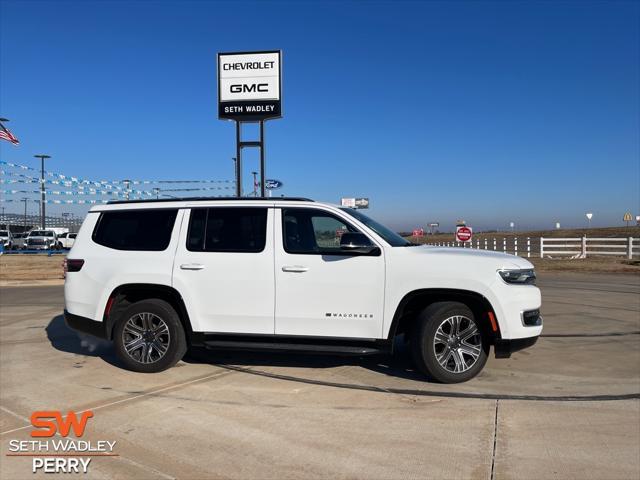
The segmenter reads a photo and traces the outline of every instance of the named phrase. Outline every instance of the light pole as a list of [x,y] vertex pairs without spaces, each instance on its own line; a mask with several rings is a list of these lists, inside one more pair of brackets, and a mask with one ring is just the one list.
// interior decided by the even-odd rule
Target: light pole
[[128,179],[124,179],[123,182],[125,186],[125,193],[124,191],[125,196],[125,200],[129,200],[130,189],[130,185],[131,181]]
[[[232,159],[234,163],[234,175],[236,179],[236,196],[239,197],[241,196],[241,183],[239,183],[240,176],[238,162],[238,157],[232,157]],[[239,142],[239,135],[237,139]]]
[[254,172],[251,172],[253,176],[253,196],[256,197],[258,196],[257,187],[257,172],[253,171]]
[[26,231],[27,215],[27,207],[28,197],[24,197],[20,200],[24,202],[24,208],[23,227],[23,233],[27,232]]
[[33,157],[38,158],[41,160],[41,179],[40,177],[41,187],[41,228],[44,229],[46,228],[45,221],[46,216],[45,207],[45,194],[44,171],[44,163],[45,159],[50,159],[51,157],[50,155],[42,154],[38,154]]

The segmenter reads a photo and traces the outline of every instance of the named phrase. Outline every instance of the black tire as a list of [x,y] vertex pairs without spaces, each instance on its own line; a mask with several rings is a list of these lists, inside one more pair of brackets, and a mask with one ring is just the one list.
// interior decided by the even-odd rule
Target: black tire
[[[416,319],[410,340],[410,348],[414,362],[418,369],[430,378],[442,383],[458,383],[467,381],[476,376],[483,368],[488,358],[490,345],[485,331],[475,318],[471,309],[462,303],[454,302],[437,302],[424,309]],[[472,334],[472,336],[463,341],[459,338]],[[443,341],[443,334],[448,337],[447,343]],[[461,328],[463,335],[457,335]],[[438,331],[438,341],[434,340]],[[477,330],[475,334],[472,325]],[[447,332],[447,327],[453,332]]]
[[[161,372],[173,366],[184,357],[187,347],[187,343],[184,329],[177,313],[169,303],[159,299],[148,299],[131,304],[122,314],[115,327],[113,339],[117,355],[127,369],[138,372],[149,373]],[[143,318],[150,318],[144,314],[152,314],[149,321],[157,326],[157,333],[152,334],[150,329],[140,334],[139,338],[133,337],[131,333],[134,326],[146,324]],[[125,341],[129,346],[134,342],[145,344],[129,353],[125,347]],[[160,347],[154,349],[153,345],[166,346],[166,350],[162,352]],[[160,323],[158,319],[163,322],[166,327],[166,332]],[[132,323],[128,323],[131,318]],[[151,335],[146,337],[142,335]],[[145,353],[149,354],[148,358]]]

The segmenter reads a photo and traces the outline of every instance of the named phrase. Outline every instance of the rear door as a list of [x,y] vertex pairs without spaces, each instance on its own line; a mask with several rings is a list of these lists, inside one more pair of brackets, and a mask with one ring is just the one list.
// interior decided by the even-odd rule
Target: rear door
[[186,212],[174,263],[173,276],[173,285],[183,296],[194,331],[207,332],[274,334],[273,229],[273,208],[256,204],[252,206],[229,206],[195,207]]
[[275,274],[276,284],[276,313],[275,328],[276,334],[289,335],[364,338],[380,338],[382,331],[385,274],[384,249],[380,249],[375,255],[360,255],[346,253],[340,249],[340,237],[345,232],[359,232],[353,223],[331,211],[317,207],[282,207],[276,216]]

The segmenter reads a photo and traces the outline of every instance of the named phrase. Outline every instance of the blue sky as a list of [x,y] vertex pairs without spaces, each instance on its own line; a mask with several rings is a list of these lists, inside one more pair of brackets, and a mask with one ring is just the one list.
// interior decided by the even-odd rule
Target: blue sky
[[[371,215],[401,230],[438,220],[446,231],[460,217],[478,229],[505,228],[514,220],[519,228],[585,225],[587,210],[594,213],[593,225],[620,225],[625,211],[640,215],[640,5],[636,2],[178,2],[0,1],[0,115],[12,119],[8,125],[21,140],[19,148],[1,141],[2,160],[36,166],[33,153],[51,153],[50,170],[91,179],[142,179],[233,178],[234,124],[216,119],[216,51],[283,49],[284,118],[267,122],[267,176],[286,183],[280,193],[336,202],[343,196],[366,196],[371,198]],[[245,156],[245,185],[250,185],[250,171],[257,167],[257,151]],[[69,207],[50,207],[56,213]]]

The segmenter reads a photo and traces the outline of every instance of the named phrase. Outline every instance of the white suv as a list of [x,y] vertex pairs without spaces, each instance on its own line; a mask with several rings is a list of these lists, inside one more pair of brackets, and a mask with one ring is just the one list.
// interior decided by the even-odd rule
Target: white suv
[[189,346],[260,350],[283,349],[295,351],[361,355],[392,351],[395,336],[405,334],[418,369],[436,381],[451,383],[468,380],[481,372],[493,344],[496,357],[508,357],[514,351],[533,345],[542,331],[541,298],[531,263],[519,257],[495,252],[414,245],[356,210],[295,198],[266,199],[193,199],[162,201],[116,202],[91,208],[68,255],[65,288],[65,316],[69,327],[113,341],[119,357],[126,367],[139,372],[156,372],[169,368],[181,359]]

